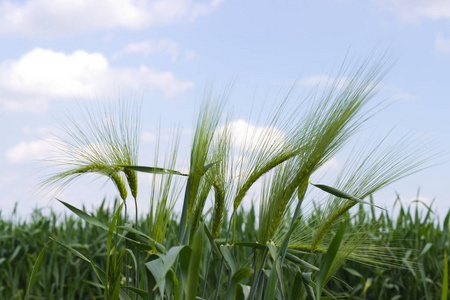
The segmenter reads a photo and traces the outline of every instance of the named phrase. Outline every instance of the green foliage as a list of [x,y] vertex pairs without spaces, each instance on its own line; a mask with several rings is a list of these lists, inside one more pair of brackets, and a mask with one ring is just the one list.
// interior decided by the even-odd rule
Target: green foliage
[[[58,216],[52,213],[48,216],[42,215],[40,211],[35,211],[27,221],[14,218],[7,220],[0,220],[1,237],[0,246],[2,250],[0,284],[2,296],[8,299],[22,299],[28,287],[34,265],[39,255],[43,253],[41,262],[36,271],[35,282],[30,291],[30,298],[61,299],[90,299],[104,294],[103,285],[93,267],[106,269],[106,256],[107,231],[76,218],[68,216]],[[364,222],[377,222],[380,226],[373,241],[391,249],[394,255],[409,260],[413,267],[414,274],[405,267],[386,268],[346,261],[326,285],[326,289],[339,296],[351,299],[392,299],[404,295],[410,295],[410,299],[440,299],[445,292],[445,261],[444,253],[448,250],[450,235],[448,229],[450,219],[440,220],[432,212],[419,214],[420,219],[416,219],[414,206],[405,207],[395,215],[390,215],[385,212],[373,215],[369,210],[364,210]],[[322,258],[288,248],[283,275],[283,281],[288,283],[286,299],[301,299],[306,297],[308,272],[318,273]],[[235,287],[235,299],[242,299],[253,275],[249,266],[254,246],[264,250],[264,245],[250,243],[246,245],[224,246],[229,248],[236,269],[229,289],[223,291],[225,296],[230,297],[228,292]],[[166,263],[165,289],[178,285],[174,281],[176,276],[172,269],[181,252],[186,258],[177,260],[189,264],[190,246],[184,246],[184,250],[174,247],[169,249],[171,255],[161,247],[158,254],[149,255],[146,264],[154,257],[162,257],[166,253],[173,258]],[[240,209],[237,213],[237,219],[242,221],[236,227],[236,239],[241,240],[256,240],[257,232],[247,225],[252,222],[254,215],[253,208],[246,212]],[[113,210],[102,206],[89,215],[106,224],[113,218]],[[219,260],[211,259],[207,290],[211,290],[217,278]],[[346,225],[346,232],[352,232],[360,221],[356,217]],[[48,243],[49,234],[59,241],[64,241],[66,248],[55,242]],[[209,255],[210,241],[203,239],[204,253]],[[151,292],[161,277],[152,284],[147,284],[146,294]],[[140,230],[145,230],[148,216],[140,220]],[[169,222],[171,230],[177,229],[174,222]],[[307,225],[309,218],[301,221]],[[242,280],[239,274],[248,276]],[[214,252],[214,256],[218,257],[219,253]],[[99,271],[100,277],[105,274]],[[198,282],[203,285],[203,279]]]

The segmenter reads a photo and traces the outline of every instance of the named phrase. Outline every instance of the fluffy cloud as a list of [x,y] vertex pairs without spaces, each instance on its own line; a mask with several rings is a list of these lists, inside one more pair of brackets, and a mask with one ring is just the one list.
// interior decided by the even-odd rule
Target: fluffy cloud
[[435,40],[435,48],[436,52],[441,53],[450,53],[450,39],[447,39],[445,38],[441,35],[437,35],[436,39]]
[[195,53],[189,50],[181,51],[177,43],[172,40],[168,39],[163,39],[158,41],[145,40],[140,42],[135,43],[131,43],[127,45],[121,50],[113,54],[113,58],[117,58],[124,55],[133,54],[141,54],[145,55],[156,54],[168,54],[172,59],[172,61],[176,61],[181,54],[183,54],[185,60],[191,60],[196,57]]
[[[232,137],[232,142],[235,147],[239,149],[246,149],[251,151],[261,149],[265,147],[262,145],[271,145],[276,147],[280,147],[284,144],[286,137],[285,133],[281,131],[274,127],[268,126],[267,127],[261,126],[256,126],[249,123],[243,120],[237,120],[232,122],[227,125],[228,127],[226,130],[229,132]],[[219,132],[226,129],[224,127],[219,128]]]
[[49,142],[46,140],[38,140],[34,141],[28,142],[23,141],[8,150],[5,155],[7,160],[12,163],[19,163],[28,162],[34,160],[41,160],[49,157],[50,152],[49,147]]
[[146,142],[155,142],[157,141],[157,137],[154,133],[146,131],[147,132],[143,132],[141,136],[141,141]]
[[22,2],[5,1],[0,2],[0,34],[43,35],[66,35],[91,30],[115,28],[119,27],[133,29],[140,29],[163,24],[169,24],[185,20],[192,21],[199,16],[207,14],[215,10],[223,0],[213,0],[207,3],[199,3],[192,0],[159,0],[155,1],[139,0],[98,0],[94,1],[84,0],[30,0]]
[[143,66],[139,68],[115,68],[110,66],[108,61],[101,53],[88,53],[84,51],[77,51],[71,54],[67,54],[46,49],[36,48],[16,60],[5,61],[0,64],[0,103],[5,108],[11,110],[46,110],[46,100],[76,97],[89,97],[96,93],[105,93],[115,89],[123,90],[148,88],[162,92],[167,97],[172,97],[194,86],[192,82],[177,79],[171,72],[158,72]]
[[402,21],[413,22],[418,21],[419,19],[424,17],[433,19],[450,18],[450,1],[446,0],[375,0],[381,9],[388,11],[397,15]]

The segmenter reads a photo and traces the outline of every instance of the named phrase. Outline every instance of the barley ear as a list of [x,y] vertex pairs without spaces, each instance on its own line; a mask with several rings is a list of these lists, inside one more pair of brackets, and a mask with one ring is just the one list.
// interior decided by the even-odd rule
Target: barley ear
[[[292,194],[295,190],[293,192],[289,191],[289,185],[285,193],[285,194],[280,201],[280,205],[279,205],[277,213],[273,216],[272,222],[269,229],[269,237],[272,237],[275,233],[278,228],[278,226],[288,206],[291,196],[285,196],[288,195],[292,195]],[[304,193],[306,190],[307,185],[309,176],[301,180],[300,184],[298,185],[299,195]]]
[[127,190],[125,185],[122,179],[118,173],[116,172],[109,174],[109,176],[113,182],[116,186],[118,190],[123,201],[126,201],[127,195]]
[[213,187],[215,192],[215,200],[213,214],[213,216],[212,237],[215,238],[219,235],[223,220],[223,214],[225,207],[225,193],[222,187],[218,181],[214,179],[213,183]]
[[138,183],[137,178],[136,171],[133,170],[128,168],[124,168],[124,173],[125,173],[132,196],[136,199],[137,197],[137,191]]

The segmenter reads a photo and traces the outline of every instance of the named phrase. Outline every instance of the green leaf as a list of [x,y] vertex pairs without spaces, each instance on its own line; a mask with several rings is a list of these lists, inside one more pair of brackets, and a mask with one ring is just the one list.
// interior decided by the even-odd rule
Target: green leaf
[[122,300],[131,300],[131,299],[123,290],[119,290],[119,299]]
[[103,285],[102,288],[104,289],[106,285],[105,282],[106,282],[105,275],[106,275],[105,272],[95,265],[94,261],[90,258],[90,263],[92,267],[98,278]]
[[343,222],[340,227],[332,241],[327,251],[324,256],[323,260],[320,266],[320,270],[316,282],[316,299],[320,299],[323,288],[326,282],[328,276],[328,272],[329,272],[333,264],[335,258],[338,251],[345,232],[346,226],[346,222]]
[[301,274],[302,276],[303,284],[305,288],[307,295],[307,296],[310,300],[314,300],[316,299],[314,293],[314,287],[316,286],[312,280],[311,275],[313,273],[309,272],[305,272]]
[[45,254],[45,250],[48,244],[48,242],[47,242],[40,252],[32,269],[32,270],[25,298],[23,299],[28,300],[31,290],[32,287],[38,270],[41,262]]
[[[240,286],[240,282],[244,281],[247,278],[253,273],[251,269],[247,267],[248,268],[242,268],[236,271],[232,278],[231,283],[227,291],[225,296],[225,300],[232,300],[236,299],[236,295],[238,291],[238,287]],[[241,291],[245,299],[247,299],[249,294],[250,294],[250,289],[244,289],[241,285]],[[247,294],[247,297],[245,297],[245,294]]]
[[145,299],[148,297],[149,293],[149,292],[146,291],[132,286],[123,286],[120,288],[129,290],[137,294]]
[[154,290],[161,284],[163,279],[165,279],[166,275],[172,267],[176,260],[180,252],[188,248],[188,246],[177,246],[170,248],[166,255],[160,255],[161,258],[163,263],[163,269],[161,275],[161,279],[157,280],[157,283],[153,289]]
[[219,256],[221,255],[221,253],[217,245],[208,228],[205,225],[205,233],[210,242],[211,245],[215,253]]
[[422,250],[419,256],[422,256],[428,252],[429,250],[433,245],[432,243],[427,243],[423,249]]
[[117,226],[117,228],[123,229],[127,231],[143,237],[147,239],[147,243],[149,241],[154,245],[156,250],[161,253],[166,253],[167,251],[165,247],[144,233],[130,226],[126,225],[124,226]]
[[286,253],[286,259],[290,260],[292,262],[312,270],[319,271],[321,270],[317,267],[307,262],[292,254],[288,253]]
[[250,286],[241,284],[238,284],[237,288],[236,289],[236,299],[239,299],[248,300],[250,295],[250,290],[251,290]]
[[282,281],[282,274],[280,257],[278,254],[278,250],[273,242],[268,242],[267,245],[271,255],[274,261],[267,285],[266,286],[264,299],[268,300],[273,299],[275,299],[276,288],[277,282],[277,274],[281,283]]
[[[304,286],[305,287],[307,299],[311,300],[315,300],[314,292],[312,287],[305,281],[304,277],[306,273],[303,273],[303,274],[299,271],[297,271],[293,282],[291,296],[292,299],[300,299],[303,295],[303,291],[302,286]],[[312,273],[307,273],[310,274]]]
[[444,251],[444,270],[442,286],[441,300],[446,300],[447,298],[449,288],[448,285],[448,267],[447,252],[445,248]]
[[86,262],[89,263],[91,263],[89,259],[87,258],[82,254],[78,251],[71,247],[64,244],[57,240],[52,237],[50,237],[50,239],[57,243],[64,248],[68,250],[76,256],[80,258]]
[[190,181],[191,183],[191,179],[188,177],[186,185],[184,198],[183,203],[181,218],[180,220],[179,227],[178,235],[177,236],[178,242],[182,243],[184,239],[184,237],[186,233],[186,228],[188,215],[189,201],[189,197],[191,186]]
[[342,268],[346,271],[352,275],[360,278],[364,278],[359,272],[353,269],[349,268]]
[[146,173],[157,174],[171,174],[175,175],[188,176],[188,174],[185,174],[175,170],[166,169],[164,168],[154,167],[142,166],[122,165],[117,165],[117,166],[131,169],[137,171]]
[[216,164],[220,162],[219,161],[215,161],[217,162],[214,162],[204,166],[203,171],[205,174],[208,170],[209,169]]
[[255,242],[237,242],[233,244],[236,246],[242,246],[247,247],[254,248],[262,250],[264,250],[268,247],[266,245]]
[[204,224],[202,223],[197,230],[193,239],[192,244],[192,251],[190,259],[186,285],[187,286],[186,295],[186,300],[195,300],[197,295],[197,287],[199,282],[200,270],[200,262],[203,249],[204,228]]
[[159,283],[160,284],[156,284],[152,290],[153,291],[157,288],[159,287],[159,291],[162,298],[163,294],[164,296],[165,278],[163,274],[164,267],[163,260],[159,255],[154,254],[155,255],[152,255],[153,259],[145,264],[146,267],[150,272],[154,279],[154,281]]
[[387,210],[379,206],[373,204],[369,202],[364,201],[349,194],[340,190],[336,189],[336,188],[321,184],[314,184],[310,182],[310,184],[324,191],[337,197],[365,204],[372,206],[374,206],[380,209],[385,210]]
[[[111,284],[109,279],[110,261],[112,243],[113,235],[117,221],[120,215],[121,211],[123,207],[123,203],[121,203],[114,215],[109,227],[107,236],[106,259],[106,294],[109,294],[109,291],[111,287]],[[117,285],[118,285],[120,289],[120,280],[117,280],[112,283],[114,283],[113,290],[118,289]],[[116,257],[114,257],[114,262],[116,262]],[[117,266],[113,266],[114,270]]]
[[220,248],[220,250],[224,258],[231,270],[232,274],[235,274],[237,269],[236,263],[232,252],[233,252],[233,248],[229,245],[221,245]]
[[109,230],[108,226],[102,223],[98,220],[85,212],[61,200],[57,199],[57,200],[78,216],[85,221],[90,224],[101,228],[107,231]]

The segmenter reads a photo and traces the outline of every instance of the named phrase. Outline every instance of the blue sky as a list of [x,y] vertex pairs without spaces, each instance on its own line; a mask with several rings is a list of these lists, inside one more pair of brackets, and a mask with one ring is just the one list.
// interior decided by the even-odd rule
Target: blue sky
[[[434,205],[441,214],[450,208],[449,184],[450,114],[450,2],[443,0],[398,0],[254,1],[213,0],[209,1],[173,0],[162,1],[104,0],[91,1],[59,0],[0,1],[0,181],[2,214],[7,216],[16,202],[23,216],[36,207],[50,206],[59,211],[61,207],[47,197],[33,195],[40,174],[38,161],[49,156],[47,139],[64,111],[74,111],[76,99],[101,99],[118,97],[143,98],[143,128],[141,164],[152,164],[152,157],[145,149],[153,149],[157,125],[160,120],[163,133],[178,124],[184,128],[186,143],[180,148],[188,156],[189,138],[203,92],[211,84],[219,88],[235,81],[230,103],[237,120],[248,115],[253,99],[257,105],[266,96],[283,87],[288,88],[296,82],[298,92],[306,93],[327,76],[332,77],[346,56],[351,59],[365,59],[375,48],[377,53],[389,52],[395,59],[395,64],[382,83],[382,89],[375,101],[385,100],[391,105],[375,117],[368,131],[381,136],[395,127],[394,139],[408,133],[417,138],[417,143],[432,139],[435,151],[444,153],[437,165],[392,185],[377,193],[375,201],[390,208],[397,191],[406,203],[414,199],[420,187],[420,198],[428,204],[435,198]],[[105,193],[114,197],[114,188],[99,181],[90,184],[77,183],[61,196],[69,202],[98,203]],[[336,165],[344,163],[335,158]],[[145,207],[145,195],[141,202]]]

